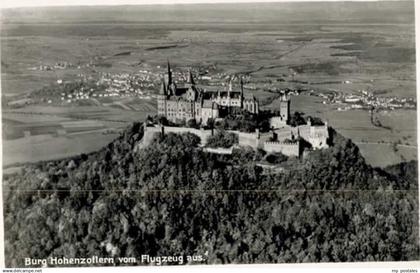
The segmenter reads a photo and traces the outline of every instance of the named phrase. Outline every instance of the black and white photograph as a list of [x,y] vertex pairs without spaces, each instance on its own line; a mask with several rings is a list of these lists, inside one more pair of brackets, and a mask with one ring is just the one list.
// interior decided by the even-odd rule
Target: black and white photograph
[[4,268],[22,268],[186,266],[318,264],[402,262],[420,261],[418,162],[415,1],[281,1],[120,0],[32,1],[23,0],[0,3],[2,174],[2,208]]

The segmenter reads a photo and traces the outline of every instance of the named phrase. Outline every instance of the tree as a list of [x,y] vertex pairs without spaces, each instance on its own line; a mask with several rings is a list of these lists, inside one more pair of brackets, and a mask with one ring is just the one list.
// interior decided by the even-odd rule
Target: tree
[[294,127],[301,125],[303,125],[307,123],[304,117],[303,118],[303,113],[299,112],[295,112],[294,114],[290,116],[289,120],[289,124]]
[[197,123],[195,119],[189,119],[186,124],[187,126],[187,127],[191,128],[195,128],[199,127],[197,125]]
[[215,148],[219,147],[224,148],[228,148],[238,143],[238,135],[233,133],[227,132],[223,130],[218,130],[213,136],[209,136],[207,140],[207,146]]
[[277,164],[281,163],[285,161],[287,161],[288,157],[285,155],[281,153],[271,153],[267,155],[265,159],[266,161],[273,164]]

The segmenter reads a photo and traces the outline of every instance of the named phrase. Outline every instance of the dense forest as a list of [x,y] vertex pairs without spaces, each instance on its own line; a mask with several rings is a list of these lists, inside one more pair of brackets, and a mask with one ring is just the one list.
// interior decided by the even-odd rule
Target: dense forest
[[231,156],[206,153],[199,146],[199,138],[190,134],[157,136],[150,147],[135,149],[143,134],[143,124],[135,123],[117,139],[99,151],[63,160],[43,162],[25,166],[20,173],[5,175],[3,184],[5,228],[5,247],[7,266],[24,267],[24,258],[71,257],[88,257],[94,255],[102,257],[139,257],[143,254],[155,255],[202,255],[206,259],[202,263],[277,263],[310,262],[397,261],[419,260],[417,162],[403,163],[383,169],[373,168],[366,163],[355,144],[334,132],[332,147],[311,152],[304,158],[285,158],[288,167],[281,172],[268,171],[256,164],[261,157],[258,151],[244,148],[235,150]]

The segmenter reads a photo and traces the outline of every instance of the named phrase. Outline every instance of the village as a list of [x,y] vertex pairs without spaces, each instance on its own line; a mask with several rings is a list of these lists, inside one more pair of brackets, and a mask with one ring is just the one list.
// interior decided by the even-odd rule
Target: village
[[[96,58],[84,63],[75,64],[65,60],[58,61],[54,63],[42,63],[38,66],[27,68],[31,70],[37,70],[50,73],[56,70],[76,69],[80,71],[74,79],[68,80],[57,78],[55,82],[38,90],[33,90],[23,97],[18,97],[11,99],[6,99],[4,105],[15,108],[31,104],[50,104],[55,105],[88,104],[99,105],[113,99],[136,98],[144,100],[156,100],[156,91],[160,85],[162,77],[160,65],[153,66],[149,65],[134,72],[117,73],[97,70],[101,65]],[[263,90],[275,94],[287,94],[297,96],[304,93],[322,98],[322,103],[336,106],[336,111],[362,110],[377,110],[416,109],[416,99],[411,97],[403,97],[376,95],[375,91],[359,90],[351,93],[338,90],[330,90],[326,91],[303,88],[280,88],[270,79],[263,81],[254,79],[250,74],[240,75],[244,83],[244,88],[248,90]],[[218,71],[216,65],[202,65],[192,68],[190,72],[195,74],[200,83],[210,88],[219,86],[227,87],[229,80],[236,75]],[[185,70],[174,71],[175,83],[187,81],[188,75]],[[351,81],[343,81],[343,84],[349,84]],[[281,75],[286,78],[289,75]],[[282,77],[280,81],[286,81]]]
[[[120,73],[96,71],[84,72],[80,71],[73,79],[67,80],[60,78],[46,86],[38,90],[32,90],[24,96],[7,100],[6,105],[12,107],[20,107],[31,104],[44,104],[63,105],[87,102],[93,102],[93,104],[100,104],[103,100],[133,97],[145,100],[150,100],[156,97],[156,91],[160,85],[162,75],[158,70],[162,67],[158,66],[147,69],[140,69],[133,73]],[[198,79],[210,86],[225,86],[228,79],[233,77],[227,73],[222,72],[218,73],[211,73],[213,66],[204,66],[192,71],[198,75]],[[85,64],[76,65],[66,61],[60,61],[53,64],[41,64],[36,67],[30,67],[29,70],[37,70],[49,73],[59,70],[72,69],[95,68],[95,64],[91,61]],[[181,82],[186,80],[187,74],[179,71],[174,74]],[[249,86],[250,89],[256,89],[256,87]]]
[[360,90],[356,93],[350,93],[339,92],[335,91],[327,93],[319,92],[309,92],[313,95],[319,96],[324,99],[322,104],[338,104],[337,111],[344,111],[358,109],[370,110],[375,109],[387,110],[404,109],[416,109],[416,100],[413,98],[398,97],[394,96],[388,97],[376,96],[373,92],[364,90]]

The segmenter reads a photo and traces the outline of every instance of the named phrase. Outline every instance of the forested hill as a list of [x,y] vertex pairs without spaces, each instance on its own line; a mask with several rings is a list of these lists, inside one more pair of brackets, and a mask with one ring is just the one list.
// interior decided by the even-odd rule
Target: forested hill
[[416,260],[420,259],[418,241],[418,211],[417,162],[406,163],[384,169],[374,169],[366,164],[356,145],[334,132],[334,147],[313,152],[301,160],[291,158],[286,163],[287,169],[280,173],[268,173],[255,164],[260,154],[249,149],[236,150],[232,156],[219,156],[205,153],[198,147],[199,139],[192,134],[180,135],[169,134],[162,138],[157,137],[150,146],[137,151],[136,147],[143,134],[143,124],[135,123],[117,139],[98,152],[58,161],[45,162],[24,167],[21,173],[5,176],[3,184],[4,197],[6,262],[8,266],[24,266],[24,258],[71,257],[140,257],[143,253],[151,256],[170,255],[201,255],[205,260],[200,263],[260,263]]

